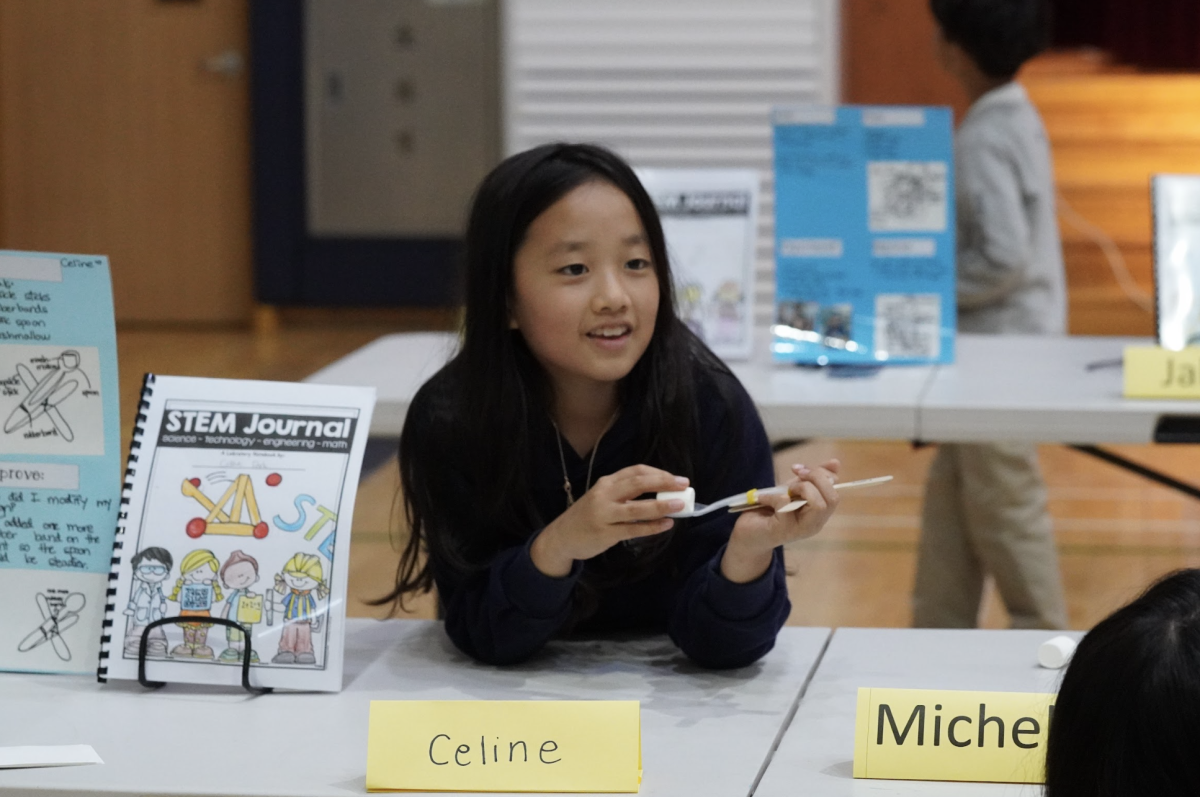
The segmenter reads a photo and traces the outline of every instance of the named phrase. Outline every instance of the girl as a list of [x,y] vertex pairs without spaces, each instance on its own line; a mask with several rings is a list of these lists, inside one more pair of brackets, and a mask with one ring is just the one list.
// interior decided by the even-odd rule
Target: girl
[[[252,605],[255,598],[262,598],[249,589],[259,580],[259,566],[256,559],[240,550],[235,550],[221,567],[219,574],[221,581],[230,592],[226,596],[226,600],[221,616],[239,623],[248,632],[253,635],[253,627],[261,613],[256,611],[253,605],[241,607],[242,599],[246,598]],[[238,629],[226,628],[227,646],[217,659],[223,662],[240,662],[245,651],[246,633]],[[250,657],[251,663],[258,663],[260,659],[251,641]]]
[[[216,556],[209,550],[197,549],[184,556],[180,564],[180,576],[168,600],[180,603],[180,616],[211,617],[213,605],[223,599],[223,593],[214,580],[220,566]],[[171,650],[170,655],[175,658],[213,659],[214,653],[207,643],[208,630],[212,627],[211,623],[181,623],[185,641]]]
[[[485,662],[510,663],[526,659],[552,637],[569,630],[664,629],[689,657],[707,667],[738,667],[766,654],[790,611],[780,544],[819,532],[838,502],[833,486],[837,462],[811,470],[795,465],[791,494],[810,503],[792,515],[718,513],[678,523],[664,516],[682,509],[682,502],[639,497],[693,485],[702,503],[775,482],[770,446],[752,403],[734,376],[676,316],[663,233],[653,204],[631,169],[615,155],[594,145],[546,145],[508,158],[485,179],[474,200],[467,233],[467,302],[461,351],[418,391],[411,404],[400,443],[400,469],[411,536],[401,557],[395,589],[381,603],[437,586],[449,636],[461,650]],[[776,508],[791,499],[776,495],[765,502]]]
[[1200,793],[1200,665],[1200,570],[1188,569],[1165,576],[1141,596],[1097,624],[1081,641],[1062,680],[1051,721],[1046,756],[1045,797],[1116,797],[1120,795],[1149,795],[1175,797]]

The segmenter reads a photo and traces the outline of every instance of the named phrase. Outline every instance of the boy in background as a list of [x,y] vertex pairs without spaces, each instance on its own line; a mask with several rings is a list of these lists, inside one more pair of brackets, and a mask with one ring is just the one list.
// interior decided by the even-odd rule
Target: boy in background
[[[1046,46],[1049,33],[1049,0],[930,0],[940,31],[937,51],[944,67],[964,86],[972,103],[955,136],[958,329],[965,333],[1062,335],[1066,332],[1065,274],[1056,217],[1052,164],[1045,130],[1023,87],[1013,80],[1019,68]],[[915,627],[974,627],[977,623],[985,575],[992,576],[1016,628],[1063,628],[1067,620],[1056,550],[1035,445],[1018,442],[940,445],[926,487],[914,598]]]

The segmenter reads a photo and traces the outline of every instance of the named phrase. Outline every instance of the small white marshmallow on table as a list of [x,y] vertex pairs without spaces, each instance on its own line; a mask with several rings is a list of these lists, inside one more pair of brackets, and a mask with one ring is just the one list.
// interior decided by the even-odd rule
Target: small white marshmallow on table
[[1075,640],[1066,636],[1056,636],[1043,643],[1038,649],[1038,662],[1043,668],[1052,669],[1061,669],[1067,665],[1077,646]]

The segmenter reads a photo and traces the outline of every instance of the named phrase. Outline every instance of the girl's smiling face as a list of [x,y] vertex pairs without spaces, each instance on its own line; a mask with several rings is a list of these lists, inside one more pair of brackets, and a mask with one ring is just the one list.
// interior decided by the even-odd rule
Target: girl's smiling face
[[248,561],[240,561],[226,567],[223,576],[227,586],[234,589],[246,588],[258,581],[258,574],[252,563]]
[[554,387],[613,385],[628,374],[645,351],[654,332],[661,293],[646,234],[633,204],[623,192],[608,182],[596,181],[577,186],[532,221],[514,257],[510,314],[512,327],[520,331],[534,356],[546,370]]
[[304,574],[286,571],[282,574],[285,582],[290,588],[300,591],[311,590],[318,585],[317,580]]
[[214,574],[211,568],[207,564],[203,564],[195,568],[182,574],[183,580],[188,583],[212,583]]

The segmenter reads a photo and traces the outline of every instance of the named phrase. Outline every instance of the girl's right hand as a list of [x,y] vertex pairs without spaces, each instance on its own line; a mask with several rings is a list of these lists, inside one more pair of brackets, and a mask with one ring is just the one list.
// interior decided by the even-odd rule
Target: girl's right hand
[[681,490],[687,487],[689,480],[646,465],[635,465],[600,478],[589,491],[557,518],[543,529],[531,546],[531,557],[538,570],[551,577],[563,577],[569,574],[575,561],[589,559],[602,553],[621,541],[658,534],[672,528],[674,521],[664,515],[683,510],[683,500],[635,499],[642,494]]

